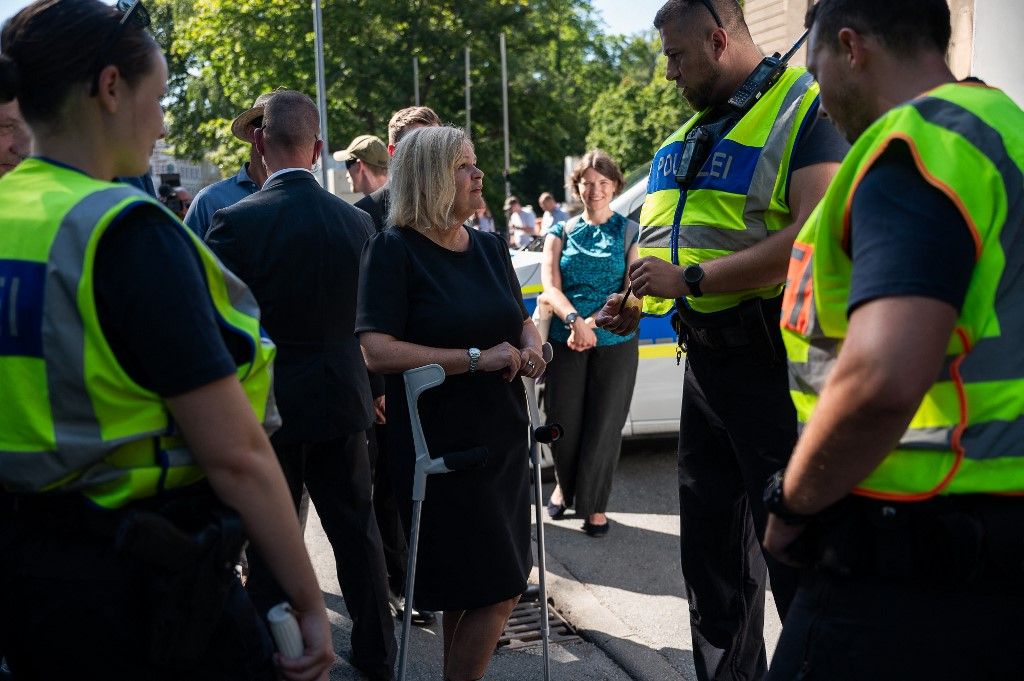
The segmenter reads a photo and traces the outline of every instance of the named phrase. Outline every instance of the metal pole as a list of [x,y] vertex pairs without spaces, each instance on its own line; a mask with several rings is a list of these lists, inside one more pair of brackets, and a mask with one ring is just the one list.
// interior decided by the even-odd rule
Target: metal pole
[[420,103],[418,65],[418,58],[413,56],[412,60],[413,66],[414,88],[414,97],[415,105],[419,107]]
[[470,47],[466,45],[465,50],[465,100],[466,128],[467,134],[472,138],[471,125],[471,111],[472,107],[471,102],[471,69]]
[[503,119],[504,129],[504,162],[505,196],[511,195],[511,187],[509,178],[510,172],[509,120],[508,107],[508,86],[506,52],[506,38],[504,33],[500,33],[500,54],[501,60],[502,82]]
[[314,22],[316,53],[316,71],[320,125],[320,134],[323,144],[320,161],[322,184],[323,188],[329,188],[328,181],[328,160],[330,156],[327,129],[327,113],[324,56],[323,25],[321,6],[321,0],[313,0]]

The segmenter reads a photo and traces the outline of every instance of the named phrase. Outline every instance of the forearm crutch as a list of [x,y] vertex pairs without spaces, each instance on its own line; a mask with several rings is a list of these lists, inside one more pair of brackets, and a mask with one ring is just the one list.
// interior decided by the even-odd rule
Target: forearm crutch
[[[541,630],[544,672],[544,680],[549,681],[550,674],[549,641],[550,632],[547,606],[546,571],[542,491],[542,476],[540,462],[540,444],[551,444],[562,435],[562,427],[557,424],[542,424],[537,399],[535,379],[524,377],[531,426],[530,433],[530,454],[534,478],[534,501],[538,551],[539,593],[541,604]],[[553,355],[550,343],[543,343],[542,355],[545,362],[550,362]]]
[[435,460],[430,457],[418,412],[418,398],[422,393],[443,383],[445,379],[445,373],[441,366],[433,364],[408,370],[403,373],[416,459],[413,484],[409,553],[405,591],[405,602],[399,663],[399,681],[405,680],[414,596],[415,574],[420,520],[425,491],[427,476],[481,467],[486,463],[488,452],[483,446],[464,451],[445,454]]

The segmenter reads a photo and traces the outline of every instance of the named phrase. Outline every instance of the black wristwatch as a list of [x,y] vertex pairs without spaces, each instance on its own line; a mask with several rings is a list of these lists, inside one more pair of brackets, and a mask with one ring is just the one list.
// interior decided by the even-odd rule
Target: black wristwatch
[[565,329],[570,330],[573,324],[579,317],[578,312],[574,311],[565,316],[564,323]]
[[793,512],[786,507],[783,497],[783,490],[784,470],[780,470],[772,475],[764,492],[763,499],[765,509],[775,515],[787,525],[803,525],[810,521],[812,516]]
[[699,264],[692,264],[683,269],[683,279],[690,291],[689,295],[696,298],[703,295],[700,285],[705,275],[704,271]]

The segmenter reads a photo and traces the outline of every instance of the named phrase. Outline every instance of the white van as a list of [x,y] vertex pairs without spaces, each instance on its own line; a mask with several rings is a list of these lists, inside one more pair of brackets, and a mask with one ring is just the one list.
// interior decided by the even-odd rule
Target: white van
[[[675,335],[668,318],[644,317],[640,325],[638,373],[628,417],[623,429],[624,437],[649,436],[672,436],[678,433],[684,367],[676,365],[676,344]],[[536,306],[536,299],[542,290],[541,269],[543,238],[537,238],[529,245],[512,253],[512,259],[528,311],[532,313]],[[647,169],[630,174],[625,190],[611,202],[612,209],[637,221],[646,195]]]

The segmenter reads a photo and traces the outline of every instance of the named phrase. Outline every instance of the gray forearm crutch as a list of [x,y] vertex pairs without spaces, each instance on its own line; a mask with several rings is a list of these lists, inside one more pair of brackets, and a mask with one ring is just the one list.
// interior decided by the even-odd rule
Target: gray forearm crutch
[[441,366],[433,364],[404,371],[403,375],[416,457],[412,498],[413,503],[411,520],[407,577],[405,587],[405,602],[399,664],[399,681],[404,681],[407,667],[408,647],[413,606],[419,527],[427,476],[480,467],[486,463],[488,452],[483,446],[464,451],[445,454],[435,460],[430,457],[418,412],[418,398],[423,392],[444,382],[445,374]]
[[[534,502],[538,549],[539,592],[541,610],[541,629],[544,672],[544,680],[549,681],[550,673],[549,646],[549,624],[547,608],[546,571],[544,529],[542,510],[544,506],[542,499],[542,476],[540,462],[540,444],[550,444],[561,437],[563,430],[559,424],[541,424],[539,408],[537,400],[535,380],[531,378],[524,378],[531,426],[530,435],[530,455],[533,468],[534,482]],[[549,343],[543,343],[542,354],[545,362],[550,362],[553,355],[552,349]]]

